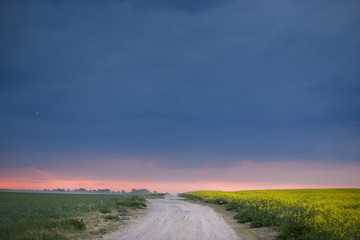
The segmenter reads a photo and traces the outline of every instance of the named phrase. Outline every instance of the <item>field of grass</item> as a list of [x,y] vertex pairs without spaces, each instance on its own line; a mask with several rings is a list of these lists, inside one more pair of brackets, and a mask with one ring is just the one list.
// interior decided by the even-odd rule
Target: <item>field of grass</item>
[[241,223],[250,222],[252,227],[275,227],[280,233],[277,240],[290,240],[294,239],[309,240],[360,240],[360,189],[304,189],[300,190],[269,190],[228,192],[216,191],[203,191],[189,192],[182,195],[193,199],[200,199],[210,203],[224,204],[228,210],[232,210],[236,213],[234,217]]
[[[83,236],[89,237],[89,235],[100,235],[109,232],[107,228],[99,228],[95,231],[89,227],[91,220],[96,226],[108,221],[119,221],[114,225],[120,225],[121,217],[128,216],[132,210],[146,207],[145,199],[143,197],[131,195],[105,194],[66,194],[44,193],[26,193],[0,192],[0,239],[5,240],[9,239],[14,240],[39,240],[52,239],[57,240],[76,239],[83,238]],[[161,197],[161,195],[149,195],[148,197]]]

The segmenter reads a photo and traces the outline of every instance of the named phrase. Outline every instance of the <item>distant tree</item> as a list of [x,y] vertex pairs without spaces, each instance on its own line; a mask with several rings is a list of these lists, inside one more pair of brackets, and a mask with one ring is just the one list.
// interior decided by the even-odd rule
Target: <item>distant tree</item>
[[109,189],[99,189],[98,188],[97,193],[111,193],[111,190]]
[[148,194],[151,192],[149,190],[145,189],[132,189],[132,192],[130,193],[135,194]]
[[121,194],[126,194],[126,192],[127,191],[123,190],[122,189]]
[[59,189],[54,189],[51,191],[58,192],[65,192],[65,189],[63,189],[57,188]]
[[74,192],[87,192],[87,190],[83,188],[78,188],[80,189],[75,189]]

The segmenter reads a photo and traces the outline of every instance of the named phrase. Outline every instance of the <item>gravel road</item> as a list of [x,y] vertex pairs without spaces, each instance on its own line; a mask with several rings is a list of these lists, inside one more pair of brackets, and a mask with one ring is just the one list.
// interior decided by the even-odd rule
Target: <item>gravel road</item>
[[222,217],[211,208],[209,207],[178,200],[176,196],[167,196],[166,199],[152,199],[148,200],[149,212],[146,216],[137,220],[137,222],[131,225],[126,230],[111,233],[102,238],[108,240],[241,240],[236,235],[233,229],[226,223]]

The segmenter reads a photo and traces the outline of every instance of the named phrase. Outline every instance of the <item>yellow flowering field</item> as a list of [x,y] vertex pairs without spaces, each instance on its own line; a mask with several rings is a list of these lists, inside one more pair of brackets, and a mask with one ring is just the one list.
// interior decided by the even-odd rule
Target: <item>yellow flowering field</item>
[[[302,189],[298,190],[268,190],[246,191],[227,192],[219,191],[198,191],[185,193],[185,196],[199,198],[203,200],[220,204],[227,204],[227,210],[234,210],[239,213],[235,217],[239,219],[239,222],[251,222],[253,227],[270,226],[275,226],[280,228],[283,232],[278,239],[319,239],[321,235],[325,239],[347,239],[351,240],[360,239],[360,189]],[[302,237],[305,235],[313,235],[316,237]]]

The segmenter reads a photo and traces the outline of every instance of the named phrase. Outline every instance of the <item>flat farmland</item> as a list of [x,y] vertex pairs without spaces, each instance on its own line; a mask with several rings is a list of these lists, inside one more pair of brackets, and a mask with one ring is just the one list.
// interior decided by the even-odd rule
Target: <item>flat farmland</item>
[[87,239],[105,234],[115,230],[127,220],[134,216],[134,211],[142,211],[137,209],[142,209],[146,207],[145,198],[132,195],[104,194],[66,194],[44,193],[26,193],[0,192],[0,239],[6,240],[29,239],[37,240],[48,239],[64,240],[69,239]]
[[360,189],[302,189],[300,190],[272,190],[250,191],[222,192],[224,191],[198,191],[185,193],[183,196],[193,199],[199,199],[209,203],[216,203],[225,206],[227,210],[234,212],[234,217],[241,223],[249,223],[252,228],[265,227],[272,227],[278,230],[280,234],[275,239],[312,239],[317,240],[322,239],[327,240],[334,239],[355,240],[360,238]]
[[[143,197],[135,195],[99,194],[14,193],[8,192],[0,192],[0,239],[9,240],[31,239],[36,240],[52,239],[56,240],[83,239],[147,239],[187,239],[205,239],[237,239],[316,240],[360,240],[360,189],[302,189],[300,190],[272,190],[227,192],[219,191],[198,191],[185,193],[181,195],[195,201],[187,202],[175,196],[166,195],[164,199],[155,199],[147,200]],[[231,221],[240,226],[250,227],[252,234],[242,234],[234,231],[237,227],[224,221],[225,215],[230,216]],[[220,215],[208,207],[220,208],[226,214]],[[146,198],[162,198],[163,195],[147,195]],[[260,231],[272,231],[277,234],[268,234]]]

